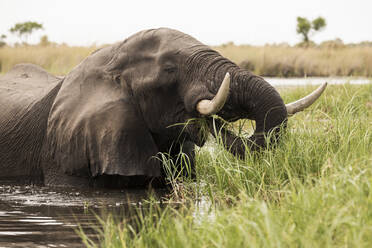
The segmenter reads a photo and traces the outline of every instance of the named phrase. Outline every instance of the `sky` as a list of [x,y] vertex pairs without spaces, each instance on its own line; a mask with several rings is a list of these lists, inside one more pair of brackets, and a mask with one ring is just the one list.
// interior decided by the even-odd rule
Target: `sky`
[[123,40],[127,37],[139,31],[150,28],[167,27],[179,30],[191,35],[207,45],[217,45],[231,41],[237,44],[243,44],[260,45],[286,42],[292,45],[297,43],[301,40],[296,31],[296,20],[298,16],[305,17],[311,20],[321,16],[326,19],[327,27],[310,38],[316,42],[340,38],[346,43],[355,43],[367,40],[372,41],[372,0],[253,0],[228,0],[224,1],[194,0],[154,0],[150,1],[138,0],[88,0],[65,0],[61,1],[53,0],[0,0],[0,33],[8,36],[6,40],[9,44],[20,40],[18,37],[9,33],[9,29],[17,22],[35,21],[43,24],[44,30],[35,32],[29,39],[28,43],[37,43],[42,35],[47,35],[50,41],[72,45],[77,45],[108,44]]

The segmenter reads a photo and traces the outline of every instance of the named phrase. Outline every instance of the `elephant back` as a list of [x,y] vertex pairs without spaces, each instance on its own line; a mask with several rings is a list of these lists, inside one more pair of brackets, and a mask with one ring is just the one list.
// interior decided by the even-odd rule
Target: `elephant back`
[[63,79],[63,77],[58,77],[51,74],[42,68],[33,64],[24,63],[16,65],[8,72],[4,75],[0,77],[0,95],[2,91],[8,91],[16,92],[20,95],[33,96],[37,97],[43,92],[47,92],[49,87],[48,86],[54,85]]
[[38,66],[30,64],[19,64],[6,74],[0,78],[0,168],[2,172],[0,178],[19,178],[23,176],[28,179],[35,174],[36,176],[42,173],[38,167],[40,158],[40,152],[45,134],[46,126],[50,108],[62,82],[62,78],[51,75],[43,69]]

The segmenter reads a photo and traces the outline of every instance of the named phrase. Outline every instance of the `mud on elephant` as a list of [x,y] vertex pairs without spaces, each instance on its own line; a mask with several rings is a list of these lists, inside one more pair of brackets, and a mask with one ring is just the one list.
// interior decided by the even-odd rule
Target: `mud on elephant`
[[194,146],[203,146],[207,137],[201,134],[201,127],[196,121],[187,125],[174,125],[196,118],[203,118],[211,125],[210,116],[214,114],[229,122],[244,118],[255,120],[257,129],[248,140],[236,136],[221,125],[225,146],[237,156],[243,156],[248,152],[267,145],[266,135],[271,131],[271,137],[279,139],[279,126],[285,127],[287,116],[301,110],[310,105],[320,96],[326,85],[322,86],[308,96],[294,103],[285,105],[277,91],[262,78],[242,69],[210,48],[190,36],[175,30],[163,28],[140,32],[119,43],[99,49],[84,60],[63,78],[51,75],[39,67],[28,64],[19,64],[0,79],[0,156],[1,178],[25,178],[51,185],[79,186],[98,185],[109,186],[114,181],[122,186],[145,184],[154,179],[164,178],[164,170],[160,161],[155,156],[160,152],[169,152],[175,156],[182,151],[189,157],[192,169],[194,162]]

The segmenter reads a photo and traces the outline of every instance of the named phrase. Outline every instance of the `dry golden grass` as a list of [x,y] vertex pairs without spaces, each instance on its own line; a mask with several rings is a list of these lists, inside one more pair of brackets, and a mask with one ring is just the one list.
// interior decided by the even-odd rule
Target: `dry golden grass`
[[279,46],[248,46],[244,45],[238,46],[231,44],[214,47],[219,52],[241,66],[251,70],[257,74],[265,76],[357,76],[372,76],[372,47],[354,46],[356,47],[347,46],[340,48],[318,47],[303,48],[299,47]]
[[8,71],[15,65],[19,63],[31,63],[36,64],[42,67],[48,71],[56,75],[63,75],[67,73],[74,67],[78,64],[93,51],[97,49],[95,46],[89,47],[72,47],[61,45],[57,46],[30,46],[8,47],[4,47],[0,48],[0,73],[4,73]]
[[[268,76],[283,76],[287,77],[296,76],[363,76],[372,77],[372,47],[355,46],[331,47],[313,47],[307,48],[283,46],[255,46],[227,44],[219,46],[213,48],[242,67],[250,70],[259,75]],[[62,75],[67,73],[93,51],[98,48],[94,46],[90,47],[72,47],[60,45],[56,46],[34,46],[0,47],[0,73],[4,73],[10,70],[15,64],[28,62],[39,65],[54,74]]]

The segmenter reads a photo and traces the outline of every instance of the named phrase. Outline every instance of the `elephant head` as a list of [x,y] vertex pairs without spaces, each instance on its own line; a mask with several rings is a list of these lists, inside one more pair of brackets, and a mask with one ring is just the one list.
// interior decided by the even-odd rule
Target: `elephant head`
[[[196,123],[184,126],[176,124],[184,123],[193,118],[206,118],[209,122],[209,115],[216,114],[229,122],[244,118],[256,120],[256,131],[249,139],[252,150],[266,145],[264,135],[286,123],[287,115],[301,110],[314,102],[324,89],[324,86],[308,98],[297,103],[286,105],[276,90],[262,78],[240,68],[235,64],[190,36],[175,30],[161,28],[161,29],[141,31],[122,42],[100,49],[89,56],[72,71],[66,77],[52,107],[48,121],[46,158],[49,164],[54,164],[58,170],[70,175],[93,177],[100,175],[120,175],[127,176],[144,175],[158,178],[161,174],[161,163],[153,157],[159,152],[167,152],[175,142],[188,142],[202,147],[206,137],[200,134],[201,127]],[[244,140],[238,138],[223,127],[226,146],[235,154],[244,155]]]

